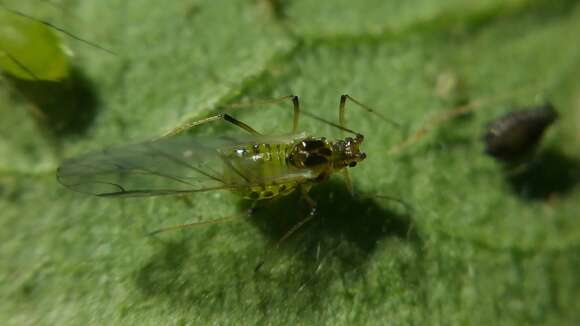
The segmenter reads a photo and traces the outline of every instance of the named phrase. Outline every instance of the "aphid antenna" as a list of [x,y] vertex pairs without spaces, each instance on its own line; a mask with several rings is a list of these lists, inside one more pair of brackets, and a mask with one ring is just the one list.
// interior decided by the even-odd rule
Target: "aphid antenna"
[[339,124],[334,123],[305,110],[300,107],[298,96],[292,95],[288,95],[265,100],[247,102],[245,103],[236,103],[221,107],[223,109],[235,109],[252,107],[278,103],[290,99],[292,100],[294,107],[294,126],[297,126],[298,122],[299,113],[303,113],[309,117],[332,126],[343,131],[356,135],[360,135],[362,134],[346,127],[345,117],[346,105],[346,101],[347,99],[353,102],[360,108],[376,116],[382,120],[392,125],[400,128],[402,126],[397,122],[387,118],[372,108],[351,97],[350,95],[345,94],[341,96],[341,101],[339,115]]
[[346,127],[342,126],[338,124],[323,118],[316,115],[303,109],[300,112],[307,116],[318,121],[325,123],[338,129],[358,136],[362,136],[362,134]]
[[235,221],[239,221],[243,218],[247,218],[253,216],[255,209],[250,207],[246,212],[225,217],[217,219],[214,219],[206,221],[186,223],[168,226],[152,231],[147,234],[148,236],[152,236],[170,231],[180,230],[195,227],[227,223]]
[[[234,109],[268,105],[291,99],[294,105],[295,117],[293,126],[297,126],[298,122],[298,111],[309,117],[332,126],[340,130],[356,135],[362,135],[362,134],[346,127],[345,126],[345,107],[346,99],[350,100],[364,110],[375,115],[384,121],[398,127],[402,127],[400,124],[385,117],[373,109],[355,99],[346,94],[341,96],[341,102],[339,116],[339,124],[330,121],[305,110],[298,105],[298,96],[293,95],[289,95],[261,101],[254,101],[246,103],[237,103],[230,105],[224,107],[228,109]],[[292,129],[296,130],[298,128],[295,127]]]
[[119,56],[116,52],[99,45],[96,43],[76,35],[70,32],[65,29],[47,21],[37,18],[31,16],[14,9],[10,8],[1,2],[0,3],[0,7],[9,12],[22,17],[39,23],[44,25],[65,35],[75,40],[85,44],[94,48],[105,52],[115,56]]
[[340,107],[339,120],[341,127],[346,125],[345,119],[346,101],[347,99],[356,104],[360,108],[376,116],[382,120],[396,127],[401,128],[401,124],[393,120],[389,119],[378,112],[374,109],[353,98],[353,97],[347,94],[341,95]]
[[[358,137],[363,138],[362,134],[346,127],[345,115],[346,107],[346,100],[350,100],[360,108],[376,116],[386,122],[400,128],[400,124],[385,117],[375,110],[346,94],[341,96],[339,111],[339,124],[329,121],[301,108],[299,102],[299,97],[294,95],[289,95],[278,97],[271,99],[241,103],[236,103],[228,105],[218,106],[217,109],[221,111],[226,111],[230,109],[240,109],[253,108],[257,106],[264,106],[270,104],[274,104],[288,100],[292,101],[294,114],[292,130],[294,134],[298,131],[299,117],[301,113],[318,121],[325,123],[338,129],[352,134]],[[226,114],[219,114],[208,118],[183,124],[182,126],[178,127],[164,133],[160,138],[178,135],[194,127],[209,121],[218,120],[217,116],[231,117]]]

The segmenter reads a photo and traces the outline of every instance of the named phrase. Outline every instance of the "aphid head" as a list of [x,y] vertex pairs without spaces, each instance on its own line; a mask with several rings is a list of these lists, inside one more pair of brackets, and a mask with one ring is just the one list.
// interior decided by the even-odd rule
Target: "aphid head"
[[335,168],[339,169],[347,167],[353,167],[357,165],[357,163],[365,159],[366,158],[366,154],[360,150],[360,146],[364,140],[364,136],[360,134],[358,134],[354,137],[356,138],[348,137],[343,140],[336,141],[333,145],[333,151],[335,155],[333,164]]

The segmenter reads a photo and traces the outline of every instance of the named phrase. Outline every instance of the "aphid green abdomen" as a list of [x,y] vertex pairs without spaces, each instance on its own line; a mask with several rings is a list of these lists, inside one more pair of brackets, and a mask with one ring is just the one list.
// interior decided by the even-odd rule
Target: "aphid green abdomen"
[[260,144],[251,144],[237,148],[230,149],[224,153],[224,179],[235,184],[237,179],[247,184],[251,184],[252,186],[239,188],[237,192],[246,199],[257,200],[269,199],[277,196],[290,194],[297,187],[299,183],[295,181],[285,181],[279,177],[286,174],[294,168],[288,165],[288,158],[293,148],[293,144],[275,144],[264,143]]

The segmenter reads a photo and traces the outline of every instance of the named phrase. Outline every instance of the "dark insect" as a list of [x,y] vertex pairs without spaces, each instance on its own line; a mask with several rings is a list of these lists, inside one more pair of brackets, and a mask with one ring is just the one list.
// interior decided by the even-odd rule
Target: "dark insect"
[[552,104],[548,103],[538,107],[523,108],[505,115],[495,120],[488,124],[484,138],[486,153],[501,161],[508,163],[515,163],[530,156],[536,148],[545,130],[557,119],[558,115]]

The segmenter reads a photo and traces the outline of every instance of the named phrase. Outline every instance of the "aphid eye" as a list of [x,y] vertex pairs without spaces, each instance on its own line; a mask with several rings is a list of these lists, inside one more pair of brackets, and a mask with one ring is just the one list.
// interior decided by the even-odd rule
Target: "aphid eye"
[[349,167],[354,167],[358,164],[355,162],[351,162],[350,164],[349,162]]
[[362,153],[361,152],[360,157],[361,160],[366,158],[366,156],[367,158],[366,153]]

